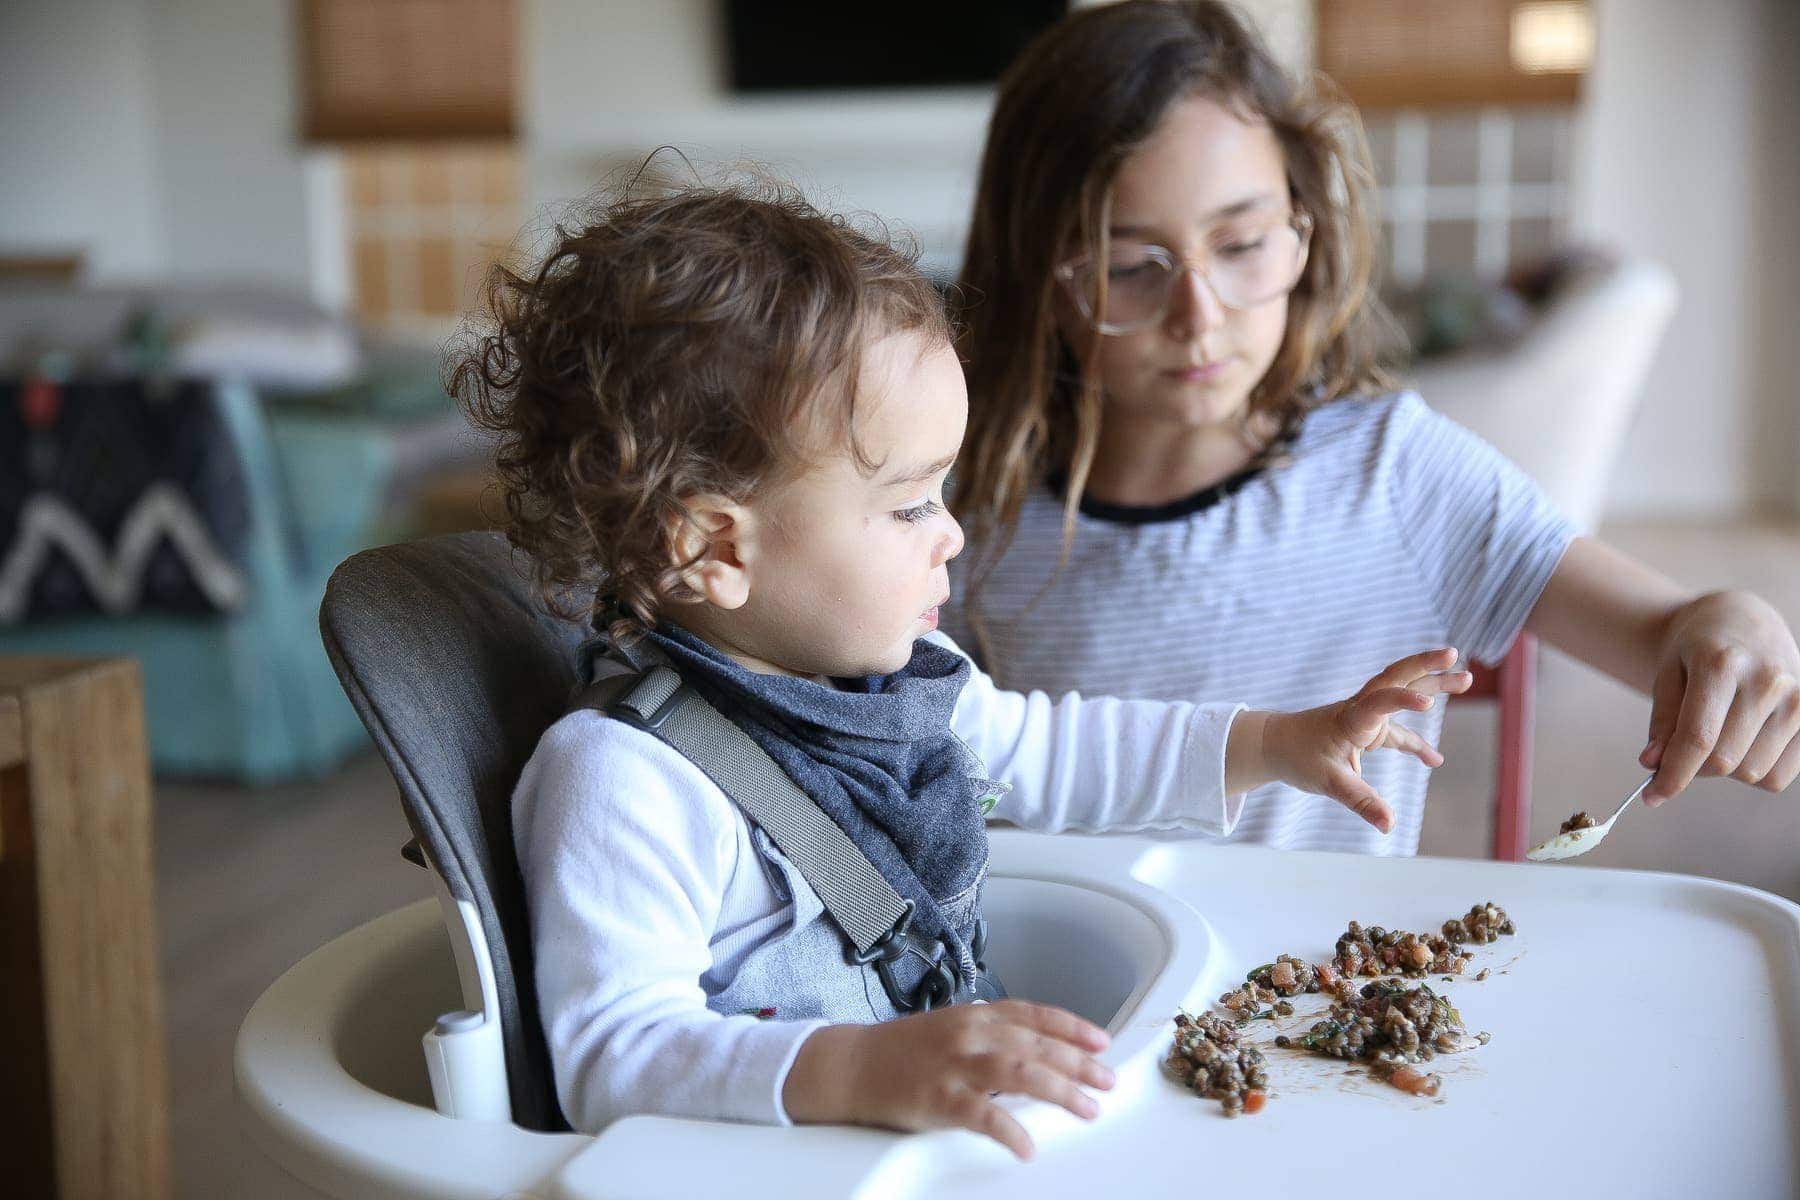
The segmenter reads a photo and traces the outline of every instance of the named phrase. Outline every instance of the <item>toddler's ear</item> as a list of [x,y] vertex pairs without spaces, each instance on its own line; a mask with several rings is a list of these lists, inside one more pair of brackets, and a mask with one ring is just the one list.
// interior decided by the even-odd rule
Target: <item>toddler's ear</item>
[[748,508],[723,496],[703,495],[686,499],[687,520],[678,519],[673,539],[682,580],[698,600],[726,610],[740,608],[748,599],[750,583],[746,552],[754,518]]

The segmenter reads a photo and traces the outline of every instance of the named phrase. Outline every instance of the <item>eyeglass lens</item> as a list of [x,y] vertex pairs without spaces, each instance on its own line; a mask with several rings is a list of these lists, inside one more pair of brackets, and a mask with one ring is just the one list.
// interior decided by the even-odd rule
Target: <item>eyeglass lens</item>
[[[1303,234],[1293,223],[1280,221],[1214,248],[1200,269],[1221,304],[1236,309],[1252,308],[1291,290],[1297,282],[1302,261]],[[1186,267],[1160,245],[1120,240],[1112,244],[1106,261],[1104,312],[1099,314],[1103,331],[1143,327],[1160,319],[1168,309],[1173,288]],[[1101,298],[1100,268],[1090,259],[1073,265],[1067,280],[1085,315],[1094,320]]]

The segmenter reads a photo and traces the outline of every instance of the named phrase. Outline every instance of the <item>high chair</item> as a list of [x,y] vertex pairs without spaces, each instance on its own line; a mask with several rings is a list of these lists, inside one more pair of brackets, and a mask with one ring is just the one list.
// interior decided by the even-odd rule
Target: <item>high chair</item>
[[[542,732],[564,712],[584,629],[548,615],[535,598],[525,564],[497,533],[467,533],[387,547],[352,556],[332,575],[320,614],[323,640],[341,681],[394,776],[414,839],[407,856],[432,868],[437,896],[385,915],[313,952],[274,983],[245,1018],[236,1047],[236,1083],[247,1132],[260,1153],[241,1194],[274,1197],[447,1197],[756,1194],[843,1196],[874,1177],[906,1178],[926,1145],[936,1162],[987,1161],[998,1149],[970,1134],[901,1135],[833,1127],[773,1128],[657,1117],[628,1117],[594,1138],[566,1131],[536,1013],[527,912],[510,830],[509,792]],[[1014,995],[1069,1007],[1112,1030],[1107,1062],[1142,1073],[1156,1061],[1173,1012],[1218,988],[1212,931],[1190,905],[1133,875],[1143,849],[1128,842],[1001,834],[994,838],[985,908],[993,947],[987,957]],[[1017,1102],[1016,1115],[1041,1143],[1066,1135],[1073,1119],[1038,1102]],[[788,1171],[797,1152],[808,1161],[803,1181]]]

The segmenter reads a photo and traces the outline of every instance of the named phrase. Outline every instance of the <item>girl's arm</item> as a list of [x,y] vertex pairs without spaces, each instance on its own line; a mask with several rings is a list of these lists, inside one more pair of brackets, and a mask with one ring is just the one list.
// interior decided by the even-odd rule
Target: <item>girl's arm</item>
[[1648,739],[1639,763],[1657,773],[1645,797],[1653,806],[1683,791],[1696,775],[1726,775],[1772,792],[1786,788],[1800,772],[1800,651],[1786,622],[1765,600],[1745,591],[1725,591],[1696,596],[1638,561],[1595,539],[1583,537],[1569,547],[1528,618],[1527,628],[1554,646],[1652,697]]

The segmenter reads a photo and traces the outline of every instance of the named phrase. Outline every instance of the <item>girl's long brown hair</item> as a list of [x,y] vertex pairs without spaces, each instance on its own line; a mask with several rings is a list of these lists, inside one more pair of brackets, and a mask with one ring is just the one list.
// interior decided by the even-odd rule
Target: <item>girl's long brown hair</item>
[[1290,302],[1282,348],[1249,399],[1251,412],[1272,417],[1278,432],[1268,454],[1290,442],[1308,409],[1350,393],[1390,386],[1378,357],[1388,347],[1391,323],[1370,288],[1375,261],[1372,205],[1373,175],[1359,116],[1323,77],[1296,86],[1237,12],[1212,0],[1128,0],[1074,13],[1037,37],[1004,74],[988,135],[959,291],[962,301],[960,351],[965,360],[970,397],[968,430],[951,504],[981,552],[964,599],[979,638],[980,580],[1006,547],[1028,491],[1054,473],[1065,477],[1064,553],[1072,542],[1075,515],[1096,451],[1103,403],[1095,363],[1098,333],[1079,357],[1060,335],[1054,316],[1054,265],[1083,249],[1102,251],[1113,182],[1122,162],[1151,136],[1166,111],[1180,99],[1203,94],[1270,125],[1284,152],[1293,204],[1314,219],[1309,258]]

